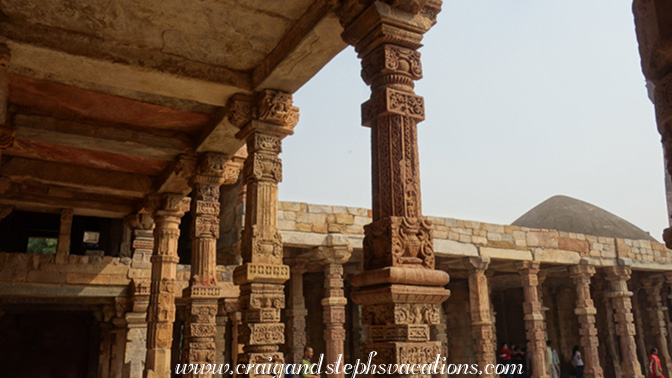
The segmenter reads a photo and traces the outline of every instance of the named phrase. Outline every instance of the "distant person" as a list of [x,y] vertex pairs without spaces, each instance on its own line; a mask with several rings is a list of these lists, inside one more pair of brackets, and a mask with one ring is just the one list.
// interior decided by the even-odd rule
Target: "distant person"
[[[513,368],[511,369],[515,369],[515,376],[519,378],[523,378],[524,376],[525,353],[516,345],[513,345],[512,348],[512,354],[511,352]],[[518,366],[523,366],[523,369],[519,369]]]
[[662,368],[660,360],[658,356],[658,351],[655,347],[651,349],[649,357],[649,364],[650,378],[664,378],[662,372]]
[[301,361],[301,372],[300,376],[304,378],[319,378],[320,376],[315,374],[311,374],[311,369],[313,365],[311,359],[314,354],[313,348],[308,346],[304,347],[304,355]]
[[551,347],[552,343],[551,340],[547,340],[546,345],[547,343],[547,363],[549,376],[552,378],[560,378],[560,364],[559,357],[556,350]]
[[498,356],[501,364],[506,366],[506,372],[505,376],[508,378],[513,378],[513,375],[511,371],[512,367],[511,365],[512,359],[511,351],[509,347],[508,343],[503,343],[498,353]]
[[575,345],[572,352],[572,363],[575,369],[575,374],[576,378],[583,378],[584,374],[584,363],[582,359],[582,355],[580,351],[579,345]]

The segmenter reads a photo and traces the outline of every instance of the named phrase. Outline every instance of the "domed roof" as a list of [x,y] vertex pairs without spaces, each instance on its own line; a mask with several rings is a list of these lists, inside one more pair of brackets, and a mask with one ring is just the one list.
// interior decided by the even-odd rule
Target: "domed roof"
[[512,223],[512,225],[531,228],[552,229],[561,231],[608,237],[656,241],[650,234],[627,221],[605,210],[586,202],[562,195],[551,197],[530,210]]

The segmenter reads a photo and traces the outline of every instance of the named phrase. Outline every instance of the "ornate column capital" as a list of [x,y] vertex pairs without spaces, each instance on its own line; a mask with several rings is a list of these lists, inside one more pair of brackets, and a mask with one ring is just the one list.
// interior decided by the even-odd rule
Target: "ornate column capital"
[[143,205],[143,210],[154,216],[170,213],[175,213],[177,217],[182,217],[189,209],[191,199],[181,194],[167,193],[158,194],[154,193],[145,197]]
[[595,266],[584,264],[574,265],[569,268],[569,273],[571,278],[581,278],[586,277],[591,278],[596,272]]
[[191,185],[210,185],[214,186],[229,185],[236,183],[240,173],[241,168],[239,164],[233,162],[227,155],[215,152],[204,152],[198,157],[194,169],[194,173],[191,179]]
[[516,267],[520,275],[527,275],[532,274],[537,275],[540,271],[540,263],[537,261],[518,261],[520,262],[516,262]]
[[346,263],[350,259],[352,251],[348,238],[343,236],[328,235],[327,240],[327,245],[315,247],[312,251],[311,259],[322,265],[338,264],[341,265]]
[[231,97],[228,102],[226,108],[226,117],[231,124],[242,130],[235,136],[240,139],[247,139],[251,133],[260,132],[277,136],[283,138],[288,135],[293,134],[293,128],[297,125],[299,118],[299,108],[293,105],[292,95],[281,91],[267,89],[254,94],[237,94]]
[[465,259],[465,263],[466,267],[470,272],[475,271],[479,271],[485,273],[487,270],[492,259],[488,256],[472,256]]
[[152,230],[154,227],[154,221],[151,215],[146,213],[134,213],[126,216],[123,220],[125,225],[132,230]]

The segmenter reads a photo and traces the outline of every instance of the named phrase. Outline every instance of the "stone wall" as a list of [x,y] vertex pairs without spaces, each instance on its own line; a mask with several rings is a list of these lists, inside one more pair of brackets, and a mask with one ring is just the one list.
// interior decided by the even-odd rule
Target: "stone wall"
[[[566,264],[577,264],[582,257],[594,260],[596,265],[614,265],[614,260],[620,258],[628,265],[642,263],[648,268],[655,269],[655,264],[672,264],[672,251],[665,248],[664,244],[645,240],[635,240],[605,237],[557,231],[462,220],[450,218],[428,217],[433,224],[436,255],[463,255],[467,256],[486,255],[495,258],[521,260],[538,260]],[[340,233],[361,238],[363,234],[363,226],[371,222],[370,210],[350,207],[319,205],[291,202],[278,202],[279,229],[285,232],[301,232],[317,234]],[[361,247],[361,244],[353,243],[353,247]]]

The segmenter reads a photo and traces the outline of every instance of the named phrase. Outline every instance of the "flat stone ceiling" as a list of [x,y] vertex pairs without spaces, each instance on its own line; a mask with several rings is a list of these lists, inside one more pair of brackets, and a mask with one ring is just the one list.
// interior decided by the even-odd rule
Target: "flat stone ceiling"
[[264,0],[212,0],[194,1],[172,0],[20,0],[1,0],[4,23],[12,25],[13,34],[32,29],[36,26],[49,28],[56,33],[60,31],[83,34],[128,47],[158,51],[194,61],[241,71],[251,71],[270,53],[284,35],[306,11],[313,0],[274,1]]

